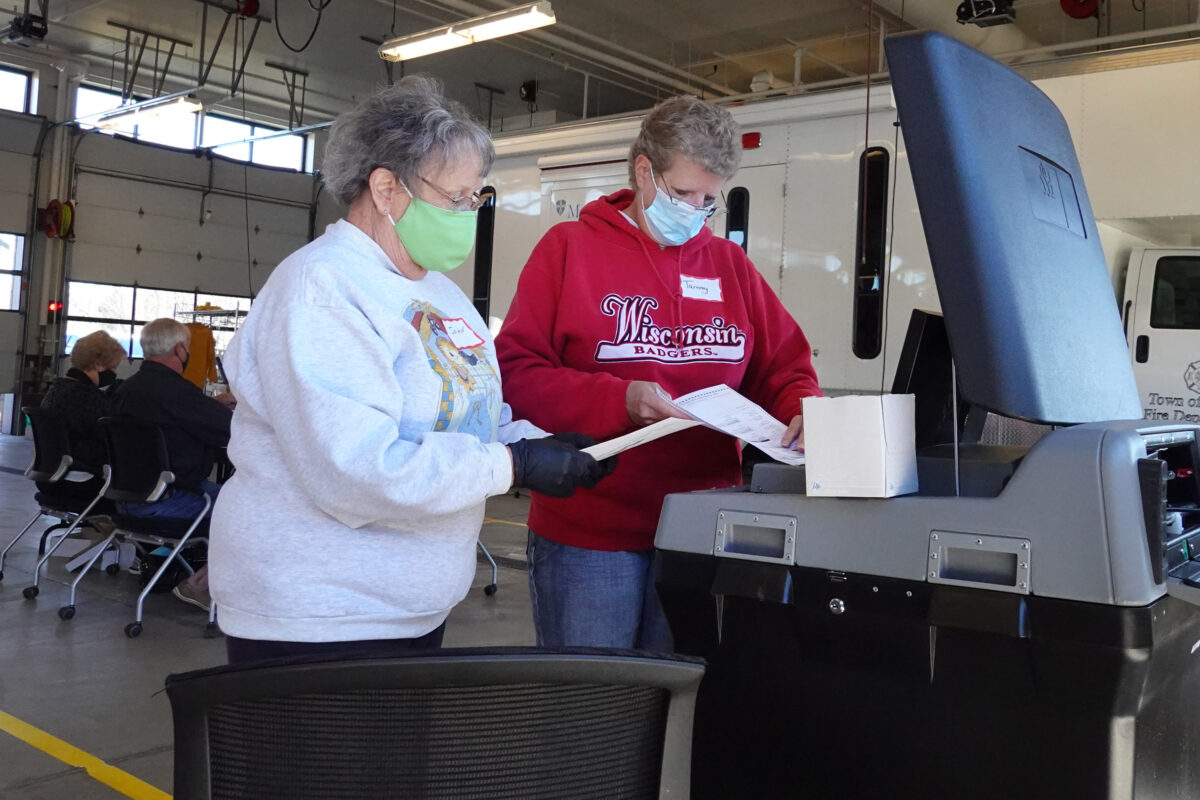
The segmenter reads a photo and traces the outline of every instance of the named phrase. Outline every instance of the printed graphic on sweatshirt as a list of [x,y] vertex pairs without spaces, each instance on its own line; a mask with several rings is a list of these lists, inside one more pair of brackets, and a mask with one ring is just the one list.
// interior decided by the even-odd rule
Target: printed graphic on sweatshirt
[[403,316],[417,331],[424,346],[430,366],[442,381],[442,391],[434,431],[469,433],[486,442],[494,441],[497,433],[502,400],[499,375],[494,365],[494,355],[484,340],[477,335],[468,335],[461,329],[465,324],[461,318],[449,318],[429,303],[413,301]]
[[657,324],[651,312],[659,308],[656,298],[641,296],[626,297],[610,293],[602,300],[601,309],[604,315],[615,318],[613,339],[598,343],[595,359],[599,362],[650,361],[670,364],[704,362],[738,363],[745,358],[746,333],[733,324],[728,324],[720,317],[713,317],[711,323],[671,327]]

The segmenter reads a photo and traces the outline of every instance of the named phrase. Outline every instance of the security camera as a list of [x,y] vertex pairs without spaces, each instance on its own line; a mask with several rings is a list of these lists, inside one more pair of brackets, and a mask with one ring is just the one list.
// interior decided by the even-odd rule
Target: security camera
[[1013,0],[965,0],[957,7],[957,20],[959,24],[974,24],[981,27],[1015,23],[1015,11],[1013,7]]

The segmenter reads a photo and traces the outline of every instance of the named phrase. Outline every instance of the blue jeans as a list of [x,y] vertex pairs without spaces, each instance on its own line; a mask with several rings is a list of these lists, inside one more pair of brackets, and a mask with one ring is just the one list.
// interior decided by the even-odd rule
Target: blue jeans
[[530,531],[527,549],[527,563],[535,628],[539,647],[557,648],[578,646],[644,650],[665,653],[673,652],[672,638],[653,585],[653,551],[598,551],[570,546],[542,537]]
[[[144,519],[162,518],[167,519],[194,519],[204,506],[204,499],[200,494],[177,489],[170,489],[168,496],[153,503],[117,503],[118,511],[123,514]],[[207,493],[214,503],[220,490],[220,485],[206,480],[198,487],[199,491]],[[211,505],[207,516],[211,516]]]

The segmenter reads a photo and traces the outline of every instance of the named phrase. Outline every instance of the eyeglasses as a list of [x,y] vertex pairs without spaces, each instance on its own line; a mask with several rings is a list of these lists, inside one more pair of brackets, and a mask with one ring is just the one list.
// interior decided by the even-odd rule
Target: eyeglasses
[[474,212],[494,196],[490,191],[482,195],[477,191],[468,196],[455,197],[427,179],[420,176],[421,180],[449,202],[451,210],[455,212]]
[[675,206],[693,211],[699,213],[704,214],[705,218],[711,218],[717,211],[716,201],[703,206],[698,206],[673,196],[671,192],[664,188],[659,186],[655,177],[654,170],[652,167],[651,172],[652,181],[657,189],[665,194],[668,201]]

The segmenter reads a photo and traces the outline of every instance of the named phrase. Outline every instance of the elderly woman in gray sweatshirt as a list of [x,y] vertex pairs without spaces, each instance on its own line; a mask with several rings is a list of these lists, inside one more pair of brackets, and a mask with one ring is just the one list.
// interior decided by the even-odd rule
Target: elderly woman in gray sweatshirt
[[323,161],[324,188],[348,207],[348,215],[281,263],[271,275],[223,361],[238,402],[228,454],[238,470],[222,490],[211,524],[210,580],[231,662],[322,652],[385,654],[440,645],[446,617],[471,587],[485,499],[518,486],[560,497],[591,486],[611,470],[575,448],[586,440],[570,433],[552,437],[529,423],[513,420],[502,395],[492,336],[469,300],[444,273],[463,263],[473,247],[480,188],[495,156],[488,133],[431,78],[409,77],[378,93],[335,121]]

